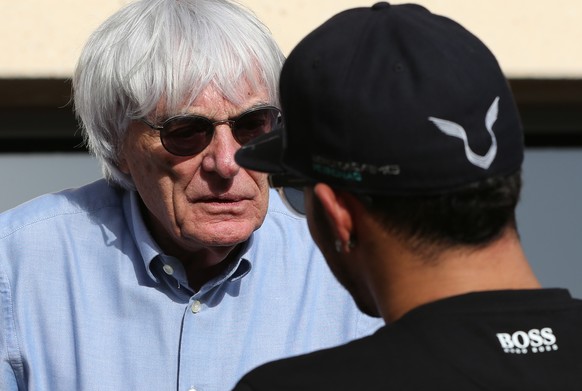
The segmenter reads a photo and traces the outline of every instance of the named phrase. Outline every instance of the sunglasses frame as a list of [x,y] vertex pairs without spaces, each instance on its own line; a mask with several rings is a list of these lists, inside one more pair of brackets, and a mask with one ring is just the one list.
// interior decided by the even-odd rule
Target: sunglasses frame
[[[212,141],[216,126],[225,124],[228,125],[234,138],[240,145],[244,144],[239,139],[235,130],[236,123],[242,118],[254,112],[262,110],[274,111],[276,114],[276,121],[271,128],[271,130],[282,123],[282,115],[281,111],[278,107],[270,105],[263,105],[259,106],[253,107],[232,118],[225,120],[214,121],[207,117],[201,115],[191,114],[178,115],[170,117],[162,122],[160,125],[156,125],[145,118],[138,119],[152,129],[158,131],[160,135],[160,140],[166,151],[176,156],[195,156],[204,150]],[[200,119],[210,124],[212,131],[212,137],[209,138],[208,143],[195,152],[194,153],[190,152],[186,153],[176,151],[168,148],[165,136],[167,136],[169,131],[166,127],[171,122],[181,119]]]

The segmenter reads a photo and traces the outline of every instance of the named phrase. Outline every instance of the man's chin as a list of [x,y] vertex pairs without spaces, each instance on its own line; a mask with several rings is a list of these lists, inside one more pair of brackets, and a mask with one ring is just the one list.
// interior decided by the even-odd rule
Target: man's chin
[[247,223],[221,222],[207,227],[212,229],[204,230],[207,232],[200,232],[195,235],[202,246],[209,247],[230,247],[238,245],[248,240],[252,234],[256,229],[256,225]]

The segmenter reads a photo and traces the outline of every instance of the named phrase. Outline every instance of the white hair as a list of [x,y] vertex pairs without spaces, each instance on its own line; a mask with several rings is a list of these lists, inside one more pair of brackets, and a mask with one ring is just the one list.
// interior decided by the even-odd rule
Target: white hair
[[80,56],[73,78],[73,87],[75,111],[82,125],[85,141],[90,151],[100,160],[105,178],[125,188],[134,188],[132,178],[118,169],[118,155],[130,121],[149,115],[162,100],[168,113],[176,113],[190,104],[205,87],[211,84],[232,102],[241,102],[243,98],[240,83],[243,79],[256,88],[266,88],[271,104],[278,105],[278,79],[284,57],[269,31],[250,10],[230,0],[141,0],[128,5],[110,17],[91,35]]

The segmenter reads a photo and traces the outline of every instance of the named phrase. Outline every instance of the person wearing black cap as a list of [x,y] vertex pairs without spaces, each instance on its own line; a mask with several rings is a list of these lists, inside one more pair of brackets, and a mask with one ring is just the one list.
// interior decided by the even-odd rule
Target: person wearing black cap
[[281,73],[279,88],[285,125],[243,146],[236,154],[236,161],[245,168],[269,173],[271,187],[277,187],[290,207],[307,215],[310,230],[332,271],[365,313],[382,317],[387,325],[370,336],[345,345],[267,364],[245,374],[234,390],[457,390],[582,390],[582,301],[571,297],[566,289],[542,288],[527,261],[517,231],[515,212],[521,186],[521,168],[524,152],[522,127],[511,91],[495,57],[479,39],[451,19],[433,14],[419,5],[379,3],[370,8],[355,8],[338,14],[304,38],[290,54]]

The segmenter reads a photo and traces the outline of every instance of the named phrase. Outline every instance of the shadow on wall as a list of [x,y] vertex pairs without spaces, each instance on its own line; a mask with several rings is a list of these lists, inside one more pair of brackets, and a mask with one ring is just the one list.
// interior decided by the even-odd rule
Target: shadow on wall
[[0,198],[0,211],[4,211],[32,198],[48,192],[53,192],[72,187],[76,187],[96,180],[102,177],[100,168],[97,160],[86,153],[77,153],[57,154],[53,153],[39,154],[25,153],[27,154],[0,154],[0,183],[4,184],[2,194]]
[[544,287],[568,287],[574,296],[582,298],[582,148],[568,149],[541,149],[529,148],[526,152],[524,168],[524,187],[517,215],[519,229],[526,254]]

